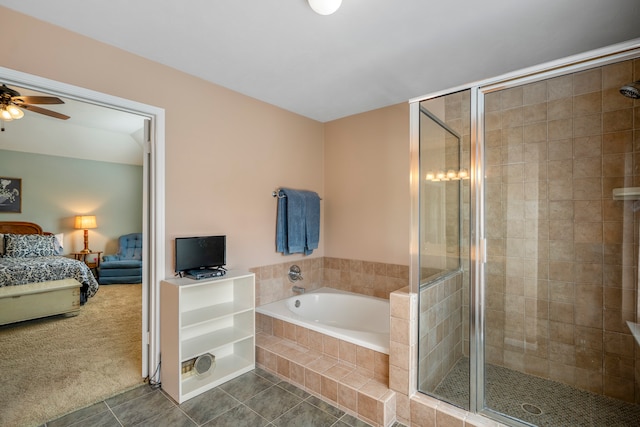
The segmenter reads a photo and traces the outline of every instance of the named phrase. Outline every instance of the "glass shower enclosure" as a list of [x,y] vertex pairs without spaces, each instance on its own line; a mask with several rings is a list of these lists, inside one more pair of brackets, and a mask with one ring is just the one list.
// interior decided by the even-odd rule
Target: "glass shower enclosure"
[[640,332],[638,270],[640,239],[640,101],[620,91],[640,78],[640,50],[635,48],[504,79],[414,101],[411,106],[413,131],[412,162],[412,290],[419,294],[417,390],[462,408],[513,426],[602,425],[633,426],[640,420]]
[[[468,283],[469,266],[468,261],[468,241],[465,237],[469,224],[468,220],[469,176],[469,90],[445,97],[437,98],[421,102],[419,106],[419,177],[419,260],[420,310],[418,358],[418,389],[465,408],[469,408],[469,374],[468,351],[469,344],[468,323],[464,320],[469,316],[464,283]],[[447,375],[453,371],[459,372],[456,376]]]

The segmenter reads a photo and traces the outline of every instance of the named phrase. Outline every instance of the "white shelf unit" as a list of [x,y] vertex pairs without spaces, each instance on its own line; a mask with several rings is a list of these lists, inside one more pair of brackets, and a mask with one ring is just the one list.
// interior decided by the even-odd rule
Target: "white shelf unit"
[[[255,368],[255,277],[253,273],[230,271],[224,276],[212,279],[196,280],[185,278],[162,280],[160,288],[161,378],[162,387],[176,402],[181,403],[206,391]],[[182,374],[182,363],[206,353],[215,355],[215,367],[209,375]]]

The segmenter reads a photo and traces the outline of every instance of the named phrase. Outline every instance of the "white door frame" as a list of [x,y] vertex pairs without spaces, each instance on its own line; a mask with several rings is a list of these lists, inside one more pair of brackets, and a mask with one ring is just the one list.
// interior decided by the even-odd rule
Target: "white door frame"
[[150,121],[149,143],[145,143],[145,160],[143,164],[144,185],[143,194],[143,263],[146,267],[143,271],[142,298],[142,378],[149,376],[151,381],[158,381],[160,355],[159,336],[159,283],[165,275],[165,179],[165,116],[164,109],[87,89],[0,67],[0,82],[63,97],[119,110],[138,115]]

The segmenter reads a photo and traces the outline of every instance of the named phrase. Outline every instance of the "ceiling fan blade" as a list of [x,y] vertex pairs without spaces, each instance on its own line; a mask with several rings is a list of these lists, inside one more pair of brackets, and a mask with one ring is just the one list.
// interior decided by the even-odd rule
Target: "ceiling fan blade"
[[19,104],[19,107],[27,110],[45,115],[63,120],[66,120],[70,118],[69,116],[53,111],[49,110],[43,108],[28,104]]
[[56,97],[46,96],[16,96],[12,97],[12,101],[19,105],[28,104],[64,104],[64,101]]

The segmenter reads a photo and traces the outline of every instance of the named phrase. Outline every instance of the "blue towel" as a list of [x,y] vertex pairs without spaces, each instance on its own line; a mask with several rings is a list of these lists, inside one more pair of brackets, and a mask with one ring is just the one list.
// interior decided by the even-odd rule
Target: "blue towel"
[[295,190],[283,188],[279,194],[277,215],[276,234],[276,250],[286,255],[294,253],[303,253],[308,255],[318,248],[320,219],[320,199],[316,192],[300,190]]
[[276,233],[276,250],[286,255],[290,254],[288,251],[287,238],[287,199],[280,194],[278,194],[277,214]]
[[306,197],[304,193],[300,191],[288,189],[281,190],[287,196],[283,199],[286,201],[287,231],[286,237],[287,241],[287,251],[290,253],[305,253],[306,233],[305,229],[306,225],[306,216],[305,212],[306,204]]
[[314,249],[317,249],[319,241],[320,219],[320,199],[317,193],[309,191],[305,191],[304,193],[306,201],[305,206],[305,225],[306,237],[305,254],[308,255],[312,253]]

